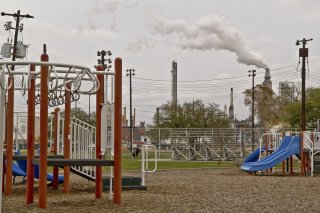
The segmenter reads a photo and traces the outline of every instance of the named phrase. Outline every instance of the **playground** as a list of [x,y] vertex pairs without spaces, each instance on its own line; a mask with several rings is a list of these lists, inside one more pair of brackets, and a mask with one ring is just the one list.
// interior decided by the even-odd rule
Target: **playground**
[[[271,174],[258,175],[254,175],[241,171],[235,164],[234,168],[223,169],[221,168],[176,170],[161,170],[156,173],[148,174],[146,179],[148,187],[147,191],[143,190],[122,191],[122,205],[115,205],[108,201],[109,197],[107,192],[104,192],[102,198],[98,200],[93,199],[94,183],[75,175],[72,176],[71,190],[69,194],[65,194],[60,190],[52,190],[48,188],[50,195],[48,197],[46,210],[39,209],[36,202],[28,206],[25,205],[25,184],[18,183],[13,186],[14,192],[11,196],[7,196],[3,197],[3,212],[107,212],[217,212],[295,212],[299,211],[308,212],[314,212],[319,210],[320,204],[318,197],[320,189],[314,186],[318,184],[319,180],[318,175],[312,178],[298,175],[299,173],[298,168],[293,176],[277,174]],[[38,193],[36,193],[35,200],[38,200]],[[123,172],[124,175],[133,173]]]

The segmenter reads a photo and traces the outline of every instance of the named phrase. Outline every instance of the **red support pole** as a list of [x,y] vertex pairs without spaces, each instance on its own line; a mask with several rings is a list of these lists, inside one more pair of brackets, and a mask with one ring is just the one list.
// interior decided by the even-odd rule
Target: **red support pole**
[[9,82],[12,86],[11,87],[8,91],[8,95],[7,114],[7,119],[6,123],[7,127],[6,132],[7,130],[6,139],[7,146],[6,149],[6,183],[5,188],[6,186],[5,194],[9,196],[12,192],[12,171],[13,151],[13,144],[14,122],[13,124],[14,118],[14,79],[13,77],[9,77]]
[[[65,97],[65,110],[64,129],[64,158],[66,159],[70,159],[70,135],[71,107],[71,92],[70,94],[71,84],[69,83],[66,84]],[[64,166],[64,187],[63,192],[65,193],[69,193],[70,191],[70,166]]]
[[304,175],[304,154],[303,149],[304,151],[303,147],[304,141],[304,131],[301,131],[300,142],[300,161],[301,159],[300,166],[300,175]]
[[114,113],[114,192],[113,203],[116,204],[121,204],[121,179],[122,181],[121,172],[121,156],[122,134],[122,127],[121,123],[122,113],[122,59],[120,58],[116,58],[115,61],[115,90]]
[[[55,155],[57,155],[57,151],[58,135],[59,130],[58,127],[59,117],[58,117],[60,113],[60,109],[57,107],[54,112],[54,136],[53,153]],[[59,168],[56,166],[54,166],[53,169],[53,179],[52,188],[54,189],[58,189],[58,178]]]
[[[100,84],[100,86],[96,94],[96,159],[102,159],[101,150],[101,132],[102,134],[101,125],[101,120],[102,116],[101,113],[103,101],[104,93],[104,76],[98,73],[97,78]],[[95,193],[95,197],[97,198],[101,198],[102,196],[102,167],[100,166],[96,166],[96,173],[95,188],[96,186]],[[97,66],[97,71],[104,71],[103,66]]]
[[[41,65],[40,90],[40,142],[39,165],[39,207],[44,209],[46,208],[47,194],[47,156],[48,134],[48,79],[49,71],[48,66]],[[49,61],[49,57],[44,50],[44,52],[41,56],[41,62],[45,62]]]
[[[285,161],[286,160],[282,161],[282,174],[285,174]],[[285,136],[285,133],[283,131],[282,136],[282,140]]]
[[[266,131],[265,132],[265,136],[264,134],[263,139],[265,146],[265,157],[267,157],[269,151],[268,142],[268,135]],[[270,170],[266,169],[266,173],[270,172],[268,171]]]
[[[30,87],[28,90],[28,111],[27,142],[27,179],[26,200],[26,205],[30,204],[34,202],[33,198],[34,196],[34,166],[32,163],[32,161],[34,157],[34,153],[35,125],[35,79],[32,75],[30,82]],[[33,65],[30,65],[30,71],[32,74],[35,70],[35,65],[31,64]]]
[[290,156],[290,175],[293,175],[293,158],[294,157]]

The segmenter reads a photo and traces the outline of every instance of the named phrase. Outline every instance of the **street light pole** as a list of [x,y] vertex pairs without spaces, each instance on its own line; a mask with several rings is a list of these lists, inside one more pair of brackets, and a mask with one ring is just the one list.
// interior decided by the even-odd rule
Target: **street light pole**
[[251,123],[252,129],[251,137],[252,139],[252,153],[255,149],[254,130],[255,125],[254,122],[254,94],[255,96],[254,87],[254,78],[256,75],[256,70],[249,70],[249,75],[247,76],[252,77],[252,108],[251,113],[252,119],[251,117],[252,121],[252,125]]
[[129,76],[130,80],[130,148],[132,154],[133,152],[133,132],[132,111],[132,76],[135,76],[135,70],[133,69],[127,69],[127,74],[125,75]]

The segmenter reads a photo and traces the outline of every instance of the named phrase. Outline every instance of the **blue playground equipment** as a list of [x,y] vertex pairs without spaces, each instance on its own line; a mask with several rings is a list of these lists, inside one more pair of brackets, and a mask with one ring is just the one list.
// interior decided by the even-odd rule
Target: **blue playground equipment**
[[258,161],[259,159],[260,152],[265,152],[265,147],[261,147],[261,149],[259,148],[257,149],[248,156],[243,162],[243,163],[254,162]]
[[254,172],[269,169],[285,160],[291,156],[298,154],[300,154],[300,140],[301,140],[300,136],[285,136],[280,146],[276,151],[262,159],[262,160],[254,162],[252,161],[257,154],[256,151],[252,153],[252,157],[250,154],[248,157],[244,162],[241,167],[242,170],[250,172]]
[[[25,181],[25,177],[27,176],[25,171],[22,170],[16,163],[12,162],[12,169],[13,183],[15,183],[16,176],[17,177],[19,176],[23,177],[23,182]],[[6,160],[3,168],[4,168],[4,173],[6,173],[5,168],[6,168],[5,164],[6,164]]]
[[[27,173],[27,160],[17,160],[18,167],[24,172]],[[34,165],[34,178],[39,179],[39,165]],[[47,175],[47,181],[53,182],[53,175],[49,173]],[[61,175],[59,175],[58,180],[59,184],[64,182],[64,177]]]

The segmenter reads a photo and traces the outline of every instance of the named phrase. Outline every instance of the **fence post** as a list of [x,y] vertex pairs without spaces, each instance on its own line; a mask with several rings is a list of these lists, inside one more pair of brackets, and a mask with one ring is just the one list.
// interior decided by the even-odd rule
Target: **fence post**
[[160,159],[161,145],[161,132],[160,134],[161,129],[159,127],[158,129],[158,133],[159,147],[159,159]]

